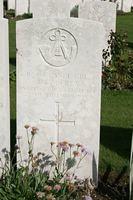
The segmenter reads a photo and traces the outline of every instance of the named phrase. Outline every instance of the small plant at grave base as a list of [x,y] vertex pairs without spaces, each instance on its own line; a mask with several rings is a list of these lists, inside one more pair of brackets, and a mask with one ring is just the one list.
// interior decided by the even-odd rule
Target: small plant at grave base
[[10,73],[10,81],[15,82],[16,80],[16,70]]
[[11,9],[7,11],[6,10],[5,17],[9,19],[13,19],[15,16],[15,10],[13,9]]
[[128,47],[127,40],[127,35],[126,33],[122,34],[116,33],[112,31],[111,31],[108,42],[108,48],[105,50],[103,50],[103,61],[104,59],[103,65],[103,69],[102,76],[103,74],[102,80],[103,84],[103,88],[108,89],[115,89],[120,90],[125,89],[129,89],[133,87],[133,53],[126,47]]
[[50,143],[51,155],[46,155],[45,153],[39,152],[34,155],[34,138],[38,132],[38,128],[27,125],[25,127],[27,134],[28,146],[28,150],[27,159],[23,159],[21,149],[21,136],[17,136],[17,143],[15,146],[15,151],[14,156],[18,156],[18,162],[13,165],[11,161],[11,166],[9,169],[9,163],[10,153],[5,149],[2,151],[4,155],[5,159],[5,163],[1,165],[2,173],[0,181],[0,199],[3,200],[7,199],[8,200],[12,199],[16,200],[20,199],[21,200],[67,200],[92,200],[91,195],[94,188],[91,183],[92,181],[88,179],[83,180],[78,178],[76,175],[76,171],[80,166],[83,159],[90,154],[81,144],[72,144],[65,141],[56,143],[52,142]]

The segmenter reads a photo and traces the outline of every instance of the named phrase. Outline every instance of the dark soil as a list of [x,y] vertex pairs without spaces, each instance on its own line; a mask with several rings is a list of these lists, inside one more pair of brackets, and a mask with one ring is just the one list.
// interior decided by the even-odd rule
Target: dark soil
[[119,174],[113,173],[109,172],[111,173],[104,172],[106,173],[100,177],[99,180],[98,188],[96,188],[93,192],[92,196],[93,200],[128,200],[129,198],[129,178],[128,174],[124,168],[123,169]]
[[110,185],[106,185],[102,184],[101,183],[100,188],[96,189],[93,193],[92,196],[93,200],[127,200],[129,199],[128,190],[128,185],[125,185],[127,186],[120,189],[122,189],[121,193],[118,187],[111,187]]

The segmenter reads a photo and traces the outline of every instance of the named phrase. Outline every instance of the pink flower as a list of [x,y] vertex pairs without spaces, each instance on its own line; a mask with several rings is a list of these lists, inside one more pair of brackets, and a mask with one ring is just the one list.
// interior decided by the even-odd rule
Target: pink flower
[[79,157],[80,155],[81,154],[77,151],[74,151],[73,153],[74,157]]
[[68,143],[64,141],[65,142],[61,142],[56,146],[61,149],[65,152],[69,150],[69,148]]
[[78,143],[76,144],[78,148],[82,148],[84,146],[82,144]]
[[65,145],[66,146],[62,146],[62,150],[65,152],[69,150],[69,147]]
[[68,144],[70,148],[74,147],[75,145],[70,143]]
[[85,196],[85,199],[83,200],[94,200],[89,196]]
[[31,134],[34,136],[39,130],[37,127],[32,127]]
[[57,184],[57,185],[54,186],[54,190],[59,191],[61,190],[61,186]]
[[91,153],[87,148],[83,147],[82,146],[81,151],[82,153],[86,155],[90,155]]
[[45,193],[43,192],[38,192],[36,193],[37,199],[43,199],[41,198],[45,197]]
[[48,191],[48,192],[52,190],[52,187],[48,185],[47,184],[44,188],[44,190]]

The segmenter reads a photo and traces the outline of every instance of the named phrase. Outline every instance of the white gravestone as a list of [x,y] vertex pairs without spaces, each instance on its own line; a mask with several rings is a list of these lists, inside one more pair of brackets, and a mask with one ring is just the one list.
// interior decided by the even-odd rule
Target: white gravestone
[[123,0],[123,11],[126,12],[131,12],[132,0]]
[[65,16],[69,17],[70,15],[70,5],[68,4],[71,4],[65,1],[67,0],[57,0],[59,1],[51,0],[52,1],[44,0],[46,1],[42,0],[32,0],[31,3],[31,13],[33,13],[33,17],[35,18],[38,17],[36,18],[43,17],[61,17],[59,16],[63,17],[67,17]]
[[29,3],[30,5],[30,0],[16,0],[16,16],[21,15],[25,14],[23,13],[28,13],[30,9],[29,6],[30,6]]
[[0,3],[0,19],[3,18],[3,1],[1,0]]
[[8,0],[8,10],[13,9],[15,10],[15,4],[16,0]]
[[118,10],[120,10],[124,12],[131,12],[132,2],[132,0],[117,0],[118,6]]
[[123,0],[117,0],[116,4],[117,2],[117,10],[122,10],[123,9],[122,6],[123,8],[122,1]]
[[111,30],[115,31],[116,29],[116,4],[111,2],[104,1],[92,0],[87,0],[80,4],[79,9],[79,18],[83,18],[93,20],[99,21],[99,22],[103,23],[106,33],[106,43],[107,41]]
[[7,20],[3,18],[3,7],[2,3],[3,3],[1,0],[0,5],[0,9],[1,7],[0,14],[0,131],[0,159],[1,157],[1,151],[3,148],[7,148],[9,152],[10,148],[10,121],[9,104],[9,57],[8,48],[9,50],[8,41],[9,43],[8,36],[8,22]]
[[78,173],[82,178],[87,177],[92,177],[97,184],[99,148],[100,124],[100,112],[101,90],[102,53],[104,37],[104,29],[102,24],[98,22],[81,19],[69,18],[66,13],[67,18],[36,18],[17,22],[17,92],[17,121],[18,133],[23,135],[22,145],[23,153],[26,152],[27,147],[26,142],[26,137],[24,125],[29,123],[35,125],[39,128],[39,132],[36,136],[35,141],[35,152],[42,151],[50,154],[50,141],[62,141],[66,140],[72,143],[80,143],[86,146],[92,153],[91,157],[86,157],[80,169],[78,169]]

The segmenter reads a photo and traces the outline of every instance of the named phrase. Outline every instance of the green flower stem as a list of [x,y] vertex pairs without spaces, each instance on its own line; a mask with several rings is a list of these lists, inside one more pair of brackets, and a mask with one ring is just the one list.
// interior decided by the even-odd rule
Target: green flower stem
[[18,144],[19,148],[20,160],[22,164],[22,155],[21,148],[20,139],[18,139]]
[[51,151],[54,156],[55,156],[55,157],[57,161],[57,157],[53,150],[52,145],[51,146]]

